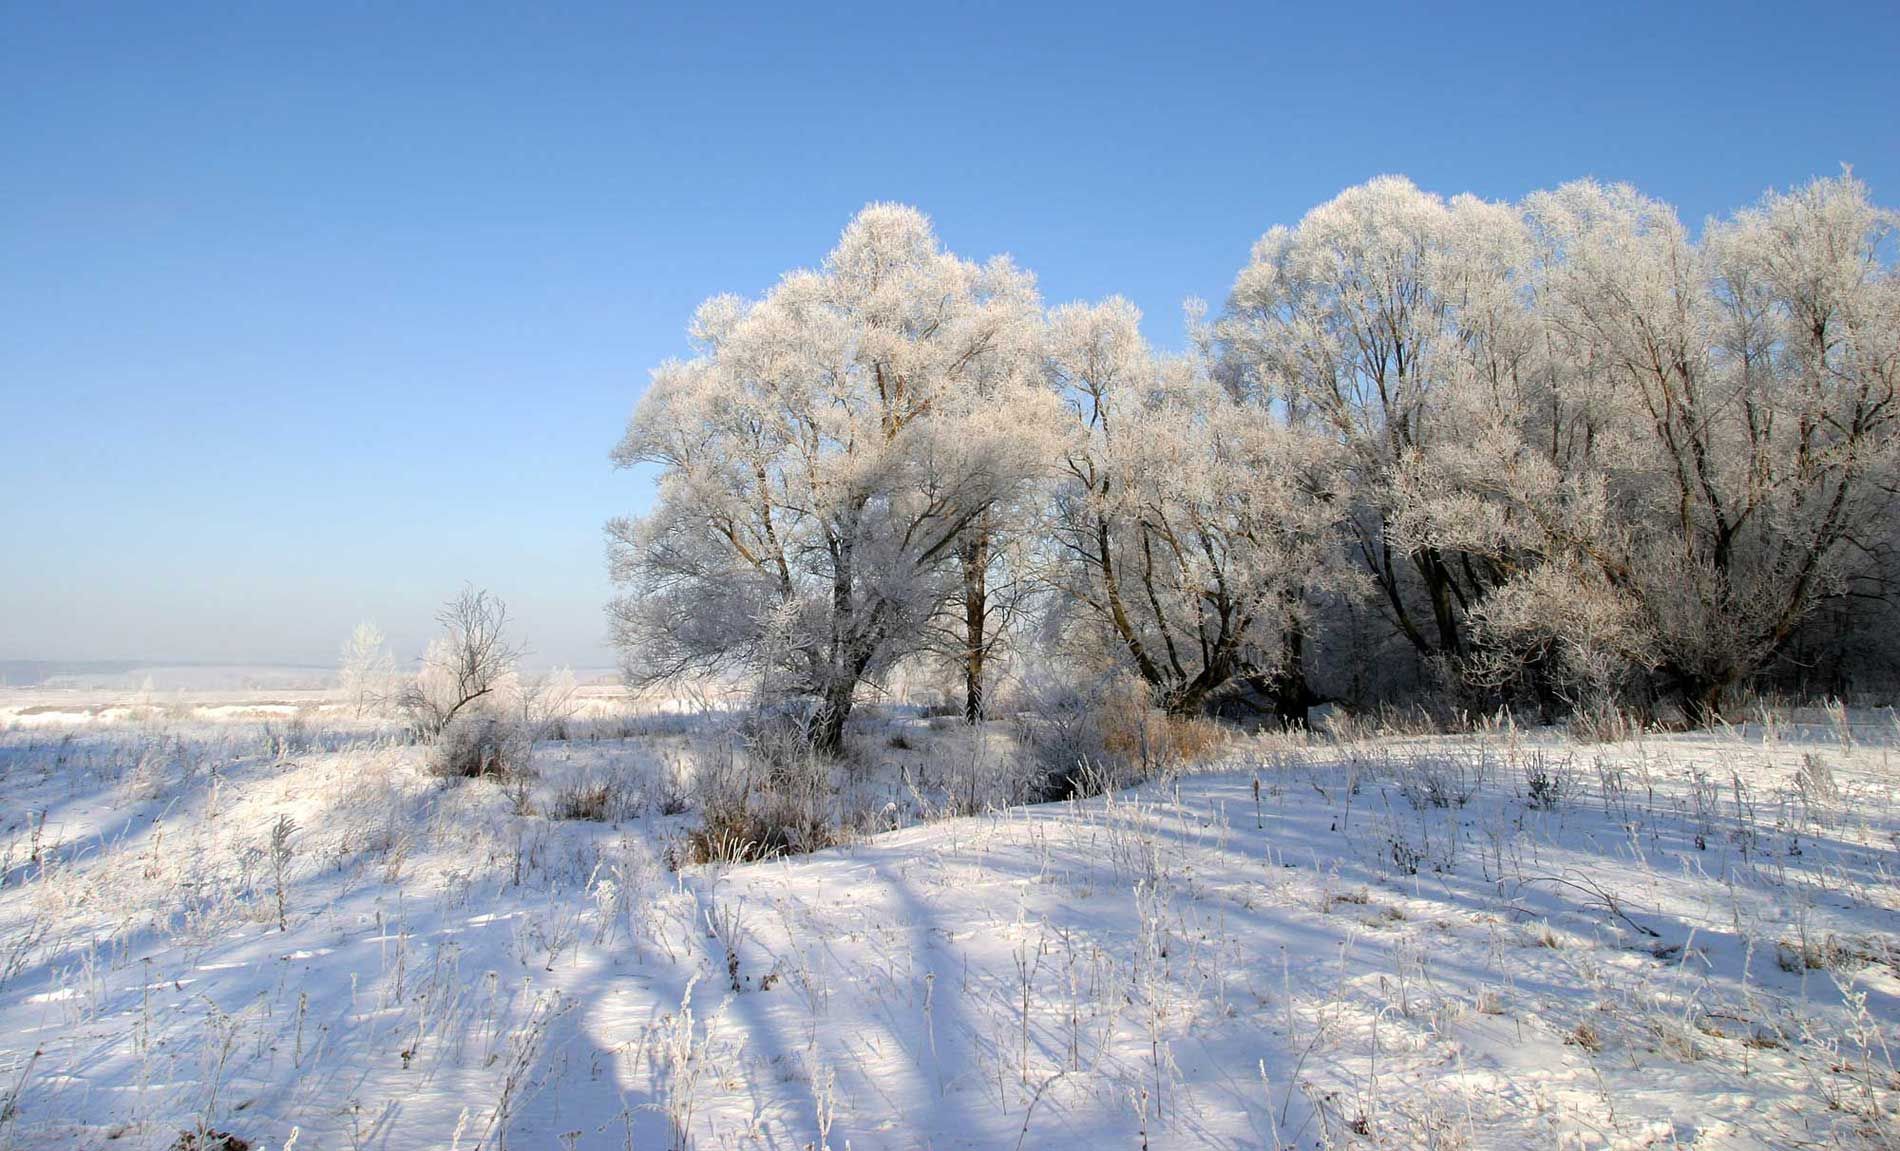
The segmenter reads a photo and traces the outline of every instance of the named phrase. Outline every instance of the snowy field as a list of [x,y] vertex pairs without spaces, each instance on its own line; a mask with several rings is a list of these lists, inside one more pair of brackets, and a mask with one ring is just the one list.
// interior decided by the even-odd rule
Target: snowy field
[[1900,1014],[1900,834],[1895,723],[1883,712],[1598,745],[1506,728],[1466,737],[1238,741],[1212,761],[1107,797],[920,820],[932,794],[1008,766],[1009,738],[903,716],[873,720],[847,784],[859,829],[844,847],[746,866],[674,866],[696,817],[685,796],[721,740],[705,720],[591,718],[537,750],[534,781],[443,781],[424,771],[422,750],[301,698],[282,716],[261,696],[32,711],[45,693],[10,691],[0,710],[0,1147],[201,1148],[185,1131],[229,1132],[256,1148],[414,1148],[1687,1147],[1892,1147]]

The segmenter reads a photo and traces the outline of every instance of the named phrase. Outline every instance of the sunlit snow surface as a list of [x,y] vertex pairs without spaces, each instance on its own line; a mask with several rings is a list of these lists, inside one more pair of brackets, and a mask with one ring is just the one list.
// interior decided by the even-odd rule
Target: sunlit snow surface
[[[1895,939],[1900,877],[1892,720],[1881,714],[1599,745],[1507,729],[1464,738],[1242,742],[1218,764],[1115,796],[906,826],[806,858],[674,873],[665,860],[693,814],[661,814],[671,778],[690,774],[707,729],[689,722],[576,725],[577,739],[543,745],[532,789],[429,778],[419,753],[334,710],[293,729],[229,699],[224,720],[196,709],[34,724],[9,694],[0,757],[0,1146],[167,1147],[200,1122],[270,1148],[672,1147],[680,1124],[693,1148],[1433,1146],[1437,1147],[1876,1146],[1894,1130]],[[900,753],[870,730],[854,793],[905,823],[898,766],[967,751],[967,735],[894,718],[917,749]],[[574,781],[614,781],[629,799],[619,823],[549,819]],[[271,829],[291,818],[280,932]]]

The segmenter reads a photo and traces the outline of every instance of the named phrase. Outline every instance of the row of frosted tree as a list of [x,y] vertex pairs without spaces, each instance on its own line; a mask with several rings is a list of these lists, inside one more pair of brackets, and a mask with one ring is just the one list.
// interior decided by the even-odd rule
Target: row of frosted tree
[[1895,388],[1900,379],[1900,289],[1886,244],[1895,218],[1847,176],[1811,183],[1691,232],[1669,207],[1627,187],[1578,182],[1513,203],[1433,196],[1394,176],[1359,185],[1259,240],[1218,313],[1191,307],[1188,351],[1156,351],[1127,300],[1045,308],[1031,275],[1004,258],[977,265],[943,250],[924,215],[900,205],[866,207],[818,269],[790,272],[760,299],[708,299],[691,323],[692,357],[660,365],[614,455],[619,465],[657,464],[658,496],[649,514],[609,524],[616,636],[634,679],[741,674],[808,708],[814,744],[836,749],[854,699],[900,664],[925,658],[958,672],[972,718],[1001,674],[1032,661],[1082,677],[1122,671],[1145,681],[1159,707],[1301,720],[1318,701],[1534,707],[1548,718],[1581,708],[1629,708],[1705,719],[1767,681],[1837,691],[1884,676],[1894,555]]

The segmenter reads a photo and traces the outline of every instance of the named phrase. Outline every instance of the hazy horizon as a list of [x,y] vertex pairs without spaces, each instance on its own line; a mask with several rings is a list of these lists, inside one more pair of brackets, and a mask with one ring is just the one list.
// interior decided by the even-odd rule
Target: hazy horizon
[[357,621],[378,622],[404,659],[420,651],[439,603],[470,582],[503,596],[536,662],[608,667],[602,522],[647,506],[650,477],[612,471],[606,456],[655,364],[688,351],[685,329],[697,302],[720,291],[759,295],[787,269],[815,264],[866,201],[918,204],[960,255],[1014,254],[1051,302],[1124,293],[1143,308],[1151,340],[1180,347],[1184,297],[1221,301],[1259,234],[1377,173],[1404,172],[1429,191],[1509,198],[1583,176],[1628,181],[1698,221],[1849,163],[1883,201],[1900,197],[1895,8],[1848,5],[1793,22],[1777,7],[1490,14],[1460,10],[1171,7],[1164,16],[985,7],[926,22],[907,9],[643,11],[604,6],[533,16],[439,8],[303,12],[182,7],[15,7],[0,15],[0,141],[11,167],[0,205],[0,492],[14,559],[0,570],[0,658],[328,665]]

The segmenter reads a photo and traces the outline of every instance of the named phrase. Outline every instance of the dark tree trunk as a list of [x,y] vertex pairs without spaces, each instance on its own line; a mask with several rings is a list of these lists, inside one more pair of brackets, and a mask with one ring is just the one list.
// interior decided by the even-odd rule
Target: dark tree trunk
[[970,538],[958,550],[962,570],[965,644],[962,656],[965,684],[965,720],[973,724],[982,719],[984,703],[984,681],[988,634],[987,568],[990,560],[990,546],[987,529],[980,523],[973,528]]
[[1524,687],[1529,693],[1538,710],[1540,722],[1547,724],[1553,723],[1569,709],[1558,689],[1555,677],[1556,667],[1549,649],[1540,649],[1527,662],[1524,675]]
[[1418,567],[1426,583],[1438,639],[1438,653],[1449,658],[1458,655],[1462,646],[1458,618],[1455,608],[1453,578],[1442,556],[1437,551],[1427,551]]
[[1283,671],[1272,680],[1272,696],[1275,719],[1283,730],[1308,727],[1310,709],[1316,701],[1304,669],[1304,630],[1293,626],[1283,635]]
[[867,665],[872,641],[856,621],[857,591],[854,581],[854,551],[852,531],[832,533],[826,541],[832,564],[832,608],[831,633],[823,671],[817,684],[818,705],[807,726],[807,738],[812,749],[820,755],[836,758],[844,751],[844,731],[853,703],[856,687]]
[[1687,722],[1693,726],[1709,726],[1725,717],[1726,705],[1739,679],[1732,673],[1689,672],[1674,668],[1668,678],[1674,682],[1674,694]]
[[856,681],[833,683],[824,692],[807,728],[809,742],[814,752],[827,757],[837,758],[844,751],[844,731],[852,708]]

